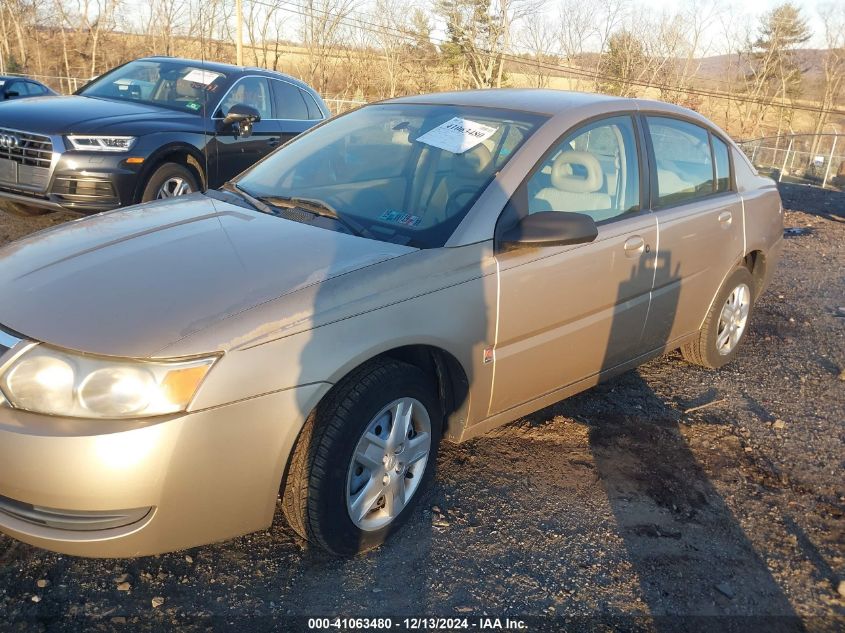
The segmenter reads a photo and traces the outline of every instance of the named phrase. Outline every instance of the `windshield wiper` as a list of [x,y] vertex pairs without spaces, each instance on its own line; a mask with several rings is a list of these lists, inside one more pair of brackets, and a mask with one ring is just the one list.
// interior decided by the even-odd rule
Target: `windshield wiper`
[[350,219],[340,216],[335,209],[325,202],[316,199],[281,196],[262,196],[257,200],[277,207],[301,209],[316,216],[331,218],[337,221],[355,235],[372,239],[377,239],[364,227],[358,223]]
[[276,196],[269,196],[255,197],[248,193],[234,182],[228,181],[221,188],[227,191],[232,192],[240,196],[256,209],[264,213],[278,217],[287,217],[282,210],[287,209],[301,209],[315,216],[326,217],[336,220],[354,235],[377,240],[366,228],[351,220],[343,218],[330,206],[322,201],[304,198]]
[[220,188],[226,191],[234,193],[242,198],[257,210],[270,215],[274,215],[280,217],[280,213],[269,205],[254,197],[249,194],[235,183],[231,181],[228,181]]

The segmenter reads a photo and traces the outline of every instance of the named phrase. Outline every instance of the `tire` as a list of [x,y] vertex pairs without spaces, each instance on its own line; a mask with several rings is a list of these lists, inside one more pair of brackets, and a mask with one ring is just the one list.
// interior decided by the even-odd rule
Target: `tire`
[[[417,367],[392,359],[377,359],[362,366],[336,385],[308,418],[292,455],[283,492],[283,511],[291,527],[306,540],[336,555],[349,556],[377,547],[407,519],[434,473],[443,419],[433,382]],[[411,404],[412,431],[402,437],[401,425],[394,424],[407,404]],[[402,438],[383,446],[364,437],[368,430],[381,441]],[[428,457],[413,462],[425,449],[426,431],[428,435]],[[363,445],[370,468],[362,466]],[[357,499],[374,500],[374,503],[354,504]],[[398,494],[399,490],[406,498],[400,505]],[[427,432],[425,426],[426,415],[429,422]]]
[[0,209],[18,217],[34,217],[54,213],[56,210],[8,202],[2,202],[0,205]]
[[155,170],[147,181],[141,197],[141,203],[196,192],[200,190],[196,177],[190,169],[180,164],[169,162],[161,165]]
[[[742,341],[745,337],[753,311],[754,299],[754,278],[746,267],[740,266],[731,273],[723,284],[716,296],[705,319],[697,339],[684,345],[681,349],[683,356],[688,362],[713,369],[719,368],[733,360]],[[729,311],[727,304],[730,299],[735,304],[734,313],[738,315],[736,322],[725,316],[725,311]],[[735,336],[725,333],[726,326],[734,325]],[[744,300],[740,297],[744,291]]]

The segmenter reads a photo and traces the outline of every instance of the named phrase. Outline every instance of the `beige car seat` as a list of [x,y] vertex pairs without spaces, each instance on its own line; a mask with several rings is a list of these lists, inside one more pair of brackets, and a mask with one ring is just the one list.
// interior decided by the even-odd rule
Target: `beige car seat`
[[[535,199],[547,202],[553,211],[586,213],[598,221],[616,215],[617,211],[611,209],[611,195],[600,192],[604,182],[602,168],[597,158],[591,153],[575,150],[563,152],[553,161],[550,177],[552,186],[544,188],[537,193]],[[575,174],[574,166],[578,166],[587,174],[583,177]]]
[[442,178],[437,184],[422,212],[424,226],[431,226],[446,220],[449,213],[454,213],[474,195],[479,191],[481,187],[488,179],[492,171],[492,154],[485,144],[480,144],[475,147],[461,154],[452,155],[450,164],[451,172],[446,178]]

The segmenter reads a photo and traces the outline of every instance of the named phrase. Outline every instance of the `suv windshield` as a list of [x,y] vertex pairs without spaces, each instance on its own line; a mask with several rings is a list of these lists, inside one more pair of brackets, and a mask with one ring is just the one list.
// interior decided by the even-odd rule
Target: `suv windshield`
[[478,107],[411,104],[385,104],[368,106],[336,118],[295,139],[245,173],[237,182],[237,187],[254,198],[273,204],[275,200],[303,200],[326,207],[347,223],[360,226],[372,238],[424,248],[442,247],[477,198],[518,148],[546,118],[541,115]]
[[79,95],[115,100],[140,102],[196,114],[200,114],[208,101],[216,99],[226,79],[226,74],[183,63],[172,61],[136,61],[117,68],[92,82],[80,91]]

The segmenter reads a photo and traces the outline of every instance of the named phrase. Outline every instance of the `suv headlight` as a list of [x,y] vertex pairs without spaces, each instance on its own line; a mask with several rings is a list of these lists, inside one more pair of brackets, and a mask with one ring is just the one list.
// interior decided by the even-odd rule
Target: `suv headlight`
[[157,416],[184,411],[189,405],[202,381],[215,361],[217,357],[168,362],[152,362],[114,359],[79,355],[57,350],[41,345],[34,345],[12,362],[0,377],[0,389],[10,405],[16,408],[45,414],[74,417],[115,419]]
[[113,136],[91,135],[67,135],[67,139],[71,145],[72,149],[84,151],[107,152],[127,152],[132,148],[136,140],[136,137],[130,136]]

